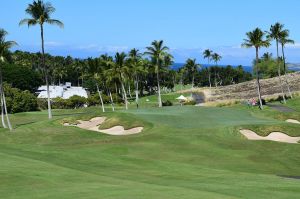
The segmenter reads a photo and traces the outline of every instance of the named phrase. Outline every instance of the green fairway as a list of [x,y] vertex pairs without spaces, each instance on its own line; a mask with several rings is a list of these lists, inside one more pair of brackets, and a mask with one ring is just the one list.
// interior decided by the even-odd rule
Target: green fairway
[[[261,134],[265,134],[264,129],[280,128],[287,133],[300,136],[300,125],[294,124],[285,124],[284,119],[292,116],[299,120],[299,98],[288,102],[298,111],[291,113],[280,113],[268,108],[262,112],[258,110],[240,106],[216,108],[210,107],[178,106],[159,108],[152,107],[137,110],[131,107],[130,111],[120,110],[103,114],[100,109],[95,107],[73,110],[54,110],[54,120],[48,121],[46,112],[23,113],[12,115],[12,121],[16,128],[12,133],[1,128],[0,133],[0,197],[8,199],[23,198],[115,198],[124,199],[141,198],[145,199],[160,198],[164,199],[225,198],[299,198],[300,192],[300,180],[281,176],[300,176],[300,145],[266,141],[249,141],[237,131],[241,128],[247,128],[259,130]],[[108,127],[118,121],[127,128],[137,125],[144,125],[144,131],[140,134],[128,136],[110,136],[73,127],[65,127],[61,124],[63,120],[90,119],[95,116],[105,116],[109,118],[114,118],[113,122],[104,124]]]

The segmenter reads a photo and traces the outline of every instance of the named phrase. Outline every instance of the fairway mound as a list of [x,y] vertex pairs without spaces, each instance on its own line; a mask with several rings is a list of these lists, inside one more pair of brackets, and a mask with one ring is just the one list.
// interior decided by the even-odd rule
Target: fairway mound
[[252,140],[267,140],[280,142],[291,143],[298,143],[299,140],[300,142],[300,137],[292,137],[280,132],[271,132],[268,136],[264,137],[259,135],[252,131],[251,130],[243,129],[244,130],[240,130],[240,133],[244,135],[247,139]]
[[286,122],[298,124],[300,124],[300,122],[298,120],[292,119],[287,119]]
[[127,135],[136,134],[142,132],[143,128],[144,127],[137,127],[125,130],[123,126],[115,126],[111,128],[107,129],[101,129],[100,131],[99,127],[106,119],[106,117],[95,117],[88,121],[81,120],[77,120],[78,124],[74,124],[66,123],[62,124],[65,126],[74,126],[87,130],[99,132],[106,134],[113,135]]
[[144,127],[137,127],[125,130],[123,126],[114,126],[114,127],[107,129],[97,130],[100,132],[111,135],[127,135],[136,134],[142,132],[143,128]]

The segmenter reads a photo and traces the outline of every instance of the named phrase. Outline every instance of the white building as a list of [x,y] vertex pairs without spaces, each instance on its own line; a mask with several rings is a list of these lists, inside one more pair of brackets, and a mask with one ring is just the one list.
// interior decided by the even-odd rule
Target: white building
[[[49,86],[50,96],[50,98],[57,98],[59,97],[64,99],[68,99],[73,96],[75,95],[83,97],[88,98],[88,95],[86,90],[82,87],[73,87],[70,82],[68,82],[64,85],[58,86]],[[47,86],[42,86],[38,88],[38,98],[47,98]]]

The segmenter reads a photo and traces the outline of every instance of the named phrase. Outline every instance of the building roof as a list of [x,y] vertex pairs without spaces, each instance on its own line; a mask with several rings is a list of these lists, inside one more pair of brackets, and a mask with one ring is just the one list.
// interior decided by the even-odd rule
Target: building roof
[[[68,99],[71,97],[76,95],[79,96],[87,98],[88,97],[87,92],[83,87],[72,87],[68,82],[68,84],[61,86],[49,86],[50,96],[50,98],[57,98],[59,97],[64,99]],[[42,86],[38,88],[38,98],[47,98],[47,88],[46,86]]]

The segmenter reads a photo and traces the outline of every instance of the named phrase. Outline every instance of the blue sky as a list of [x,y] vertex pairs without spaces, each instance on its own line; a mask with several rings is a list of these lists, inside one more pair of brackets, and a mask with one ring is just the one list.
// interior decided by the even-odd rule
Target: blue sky
[[[270,25],[278,21],[285,24],[286,28],[290,29],[291,37],[296,41],[296,45],[287,47],[287,61],[300,64],[300,42],[300,27],[299,22],[300,14],[299,10],[300,6],[300,0],[221,0],[105,0],[49,0],[57,10],[52,17],[59,19],[65,23],[65,29],[51,26],[45,26],[45,37],[46,51],[56,55],[72,55],[78,57],[96,56],[105,52],[112,54],[117,51],[127,51],[131,48],[136,47],[142,50],[154,40],[163,39],[174,55],[176,62],[184,62],[188,57],[196,58],[201,63],[206,63],[201,56],[203,50],[209,48],[223,56],[221,64],[238,64],[249,65],[254,57],[254,49],[241,49],[240,45],[245,37],[245,33],[257,27],[268,30]],[[22,18],[27,17],[24,10],[31,1],[25,0],[1,0],[0,26],[9,32],[8,39],[16,40],[19,44],[18,49],[36,52],[40,49],[39,27],[34,27],[29,29],[25,26],[19,28],[18,23]],[[266,51],[275,52],[274,44],[271,48],[262,50],[261,54]]]

